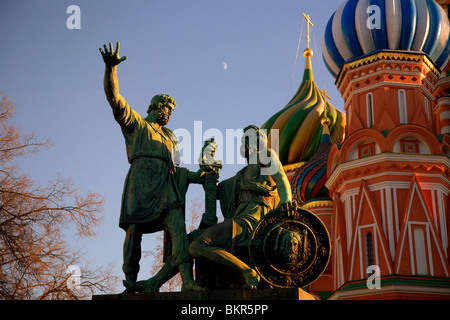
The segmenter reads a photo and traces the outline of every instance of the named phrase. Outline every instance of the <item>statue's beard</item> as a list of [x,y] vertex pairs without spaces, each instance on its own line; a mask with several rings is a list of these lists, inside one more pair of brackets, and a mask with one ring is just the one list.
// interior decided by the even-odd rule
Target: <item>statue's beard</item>
[[287,261],[292,262],[296,261],[297,259],[298,261],[298,252],[290,250],[287,253],[286,251],[284,255],[287,260]]
[[167,113],[161,110],[159,110],[157,118],[157,122],[160,126],[164,126],[168,124],[170,117],[171,116]]

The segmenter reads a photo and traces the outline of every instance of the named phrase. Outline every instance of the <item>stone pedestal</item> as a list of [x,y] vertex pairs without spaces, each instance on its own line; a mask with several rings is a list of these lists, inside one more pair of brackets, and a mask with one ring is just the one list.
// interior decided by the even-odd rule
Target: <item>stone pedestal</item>
[[95,295],[91,298],[94,300],[157,300],[163,301],[178,300],[194,300],[203,301],[208,300],[212,301],[217,300],[240,300],[244,301],[249,300],[263,300],[267,301],[274,300],[315,300],[314,297],[300,288],[269,288],[265,289],[260,289],[256,290],[242,289],[218,290],[195,291],[181,292],[163,292],[148,294],[117,294]]

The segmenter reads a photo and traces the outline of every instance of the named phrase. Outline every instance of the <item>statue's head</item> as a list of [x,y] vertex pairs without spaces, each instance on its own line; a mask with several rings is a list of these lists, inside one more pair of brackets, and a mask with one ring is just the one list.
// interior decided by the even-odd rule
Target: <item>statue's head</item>
[[240,151],[241,155],[248,160],[251,155],[256,154],[263,150],[267,148],[267,137],[264,131],[258,127],[254,125],[250,125],[243,129],[243,135],[241,139],[241,146]]
[[175,100],[170,96],[166,94],[158,94],[153,97],[150,104],[147,112],[150,113],[157,110],[157,123],[162,126],[166,125],[169,121],[172,112],[176,105]]
[[275,246],[275,249],[279,256],[283,258],[287,264],[294,264],[301,260],[304,238],[306,234],[305,230],[299,233],[297,232],[287,230],[283,228],[278,229],[278,234]]

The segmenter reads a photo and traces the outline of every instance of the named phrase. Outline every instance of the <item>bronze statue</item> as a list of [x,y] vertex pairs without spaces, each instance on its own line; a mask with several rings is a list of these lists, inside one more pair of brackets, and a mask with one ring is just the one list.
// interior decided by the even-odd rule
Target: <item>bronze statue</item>
[[125,182],[123,192],[119,226],[126,231],[123,252],[123,271],[125,275],[124,286],[128,289],[123,292],[133,292],[137,290],[136,286],[137,276],[140,268],[139,263],[141,256],[141,240],[143,234],[159,231],[164,229],[169,233],[171,240],[171,255],[151,285],[149,291],[157,291],[167,278],[173,276],[175,270],[180,272],[183,283],[182,290],[198,290],[202,288],[193,280],[192,259],[189,253],[189,244],[186,232],[184,207],[185,197],[189,183],[198,183],[206,168],[201,168],[197,173],[178,166],[179,157],[176,138],[172,131],[165,127],[176,105],[175,99],[165,94],[155,95],[151,101],[146,119],[142,117],[128,105],[126,101],[119,93],[119,87],[117,75],[117,66],[128,57],[119,57],[119,42],[114,52],[111,42],[108,49],[104,44],[104,51],[100,50],[105,64],[104,87],[106,97],[112,109],[115,120],[119,123],[125,140],[128,159],[130,166]]
[[[256,271],[235,255],[238,246],[248,243],[256,226],[264,215],[279,204],[286,206],[291,204],[292,196],[289,183],[276,153],[272,150],[267,148],[267,138],[264,132],[255,126],[249,126],[244,129],[244,134],[241,141],[241,155],[246,158],[248,166],[238,172],[235,176],[220,183],[217,189],[217,197],[220,201],[221,210],[225,218],[223,222],[203,230],[199,230],[197,238],[190,244],[190,253],[195,258],[202,258],[229,268],[239,272],[245,280],[244,287],[255,288],[259,284],[260,278]],[[270,166],[277,169],[269,174],[264,174],[264,169]]]

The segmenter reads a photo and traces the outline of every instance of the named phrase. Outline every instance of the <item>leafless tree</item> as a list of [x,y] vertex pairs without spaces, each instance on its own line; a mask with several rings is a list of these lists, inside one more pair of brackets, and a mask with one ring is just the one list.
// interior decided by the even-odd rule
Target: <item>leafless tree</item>
[[82,195],[80,190],[68,179],[58,176],[46,186],[36,185],[29,175],[22,173],[17,163],[20,158],[38,152],[41,148],[50,146],[50,141],[39,141],[34,134],[23,136],[21,130],[12,124],[11,120],[15,112],[15,103],[0,92],[0,299],[89,299],[93,292],[110,292],[118,279],[112,275],[111,267],[92,269],[89,265],[79,266],[80,273],[74,274],[69,272],[69,266],[79,265],[83,255],[82,251],[71,248],[64,236],[64,232],[74,229],[77,237],[94,237],[102,219],[103,201],[100,195],[92,192]]

